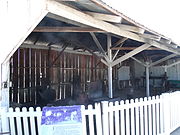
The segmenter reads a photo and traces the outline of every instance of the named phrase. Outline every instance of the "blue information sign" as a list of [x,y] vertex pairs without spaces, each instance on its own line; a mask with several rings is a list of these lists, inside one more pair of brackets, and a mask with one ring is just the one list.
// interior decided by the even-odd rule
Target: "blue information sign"
[[50,107],[44,107],[42,113],[41,129],[40,133],[42,134],[40,135],[82,135],[82,119],[81,110],[81,106],[76,105],[74,106],[68,106]]

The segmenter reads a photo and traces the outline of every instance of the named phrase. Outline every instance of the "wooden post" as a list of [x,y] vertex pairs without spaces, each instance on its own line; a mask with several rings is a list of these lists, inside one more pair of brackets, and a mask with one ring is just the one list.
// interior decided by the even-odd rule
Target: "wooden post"
[[4,133],[8,133],[9,131],[9,124],[8,120],[5,116],[6,113],[9,107],[9,76],[10,78],[9,71],[10,71],[9,68],[9,61],[6,62],[0,65],[0,73],[1,80],[0,84],[1,82],[0,97],[0,108],[1,112],[0,117],[0,122],[3,122],[0,124],[1,128],[0,126],[0,131],[1,133],[1,129],[2,127],[2,132]]
[[149,97],[150,96],[149,87],[149,66],[146,66],[146,96]]
[[0,90],[1,94],[0,95],[1,95],[0,100],[0,107],[9,107],[9,76],[10,78],[9,71],[10,71],[9,68],[9,61],[6,62],[2,64],[1,65],[1,72],[0,70],[1,74],[1,92]]
[[111,65],[112,59],[112,52],[110,48],[111,46],[111,36],[109,35],[107,35],[107,48],[109,61],[108,64],[108,86],[109,94],[109,98],[113,98],[113,94],[112,83],[112,63]]

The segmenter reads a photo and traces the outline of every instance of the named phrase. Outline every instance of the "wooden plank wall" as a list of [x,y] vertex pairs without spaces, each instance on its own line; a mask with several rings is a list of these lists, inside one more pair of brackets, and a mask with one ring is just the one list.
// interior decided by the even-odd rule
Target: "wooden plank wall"
[[[85,91],[87,82],[92,82],[98,80],[102,80],[107,79],[107,67],[103,64],[95,57],[90,55],[86,55],[67,53],[63,53],[51,67],[51,65],[58,55],[60,53],[57,51],[50,50],[45,50],[25,48],[19,48],[12,57],[10,61],[10,68],[11,73],[10,75],[10,79],[12,83],[12,87],[10,89],[10,101],[20,103],[32,102],[36,105],[36,97],[37,95],[35,87],[42,84],[42,80],[46,78],[50,78],[50,84],[52,88],[56,90],[56,99],[64,99],[68,97],[72,96],[73,88],[72,81],[73,83],[73,76],[80,76],[81,84],[82,89]],[[116,70],[114,70],[114,75],[116,75]],[[115,78],[118,76],[114,76]]]

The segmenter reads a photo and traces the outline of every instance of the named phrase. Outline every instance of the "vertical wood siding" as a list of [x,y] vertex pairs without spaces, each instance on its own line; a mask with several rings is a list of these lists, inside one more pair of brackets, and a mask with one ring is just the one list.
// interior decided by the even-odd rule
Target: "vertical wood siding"
[[[59,54],[59,52],[53,50],[47,51],[49,50],[45,50],[26,48],[19,48],[12,57],[10,61],[10,68],[11,73],[10,75],[12,86],[10,89],[10,101],[13,102],[22,103],[33,102],[35,105],[37,101],[36,99],[37,97],[36,86],[43,85],[42,80],[49,77],[51,87],[56,90],[56,99],[63,99],[72,96],[73,88],[73,76],[80,76],[82,90],[86,92],[86,86],[87,82],[92,82],[98,80],[102,80],[107,79],[107,70],[105,65],[100,62],[100,60],[93,56],[78,54],[63,53],[55,62],[55,60]],[[52,65],[53,61],[55,63]],[[116,71],[113,72],[116,73]]]

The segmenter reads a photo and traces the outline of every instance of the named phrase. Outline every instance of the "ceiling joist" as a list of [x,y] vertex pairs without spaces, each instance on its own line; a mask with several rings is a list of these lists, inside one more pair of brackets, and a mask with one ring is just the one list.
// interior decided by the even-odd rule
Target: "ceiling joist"
[[[139,47],[114,47],[110,49],[113,50],[133,50]],[[150,47],[145,50],[162,50],[162,49],[154,47]]]

